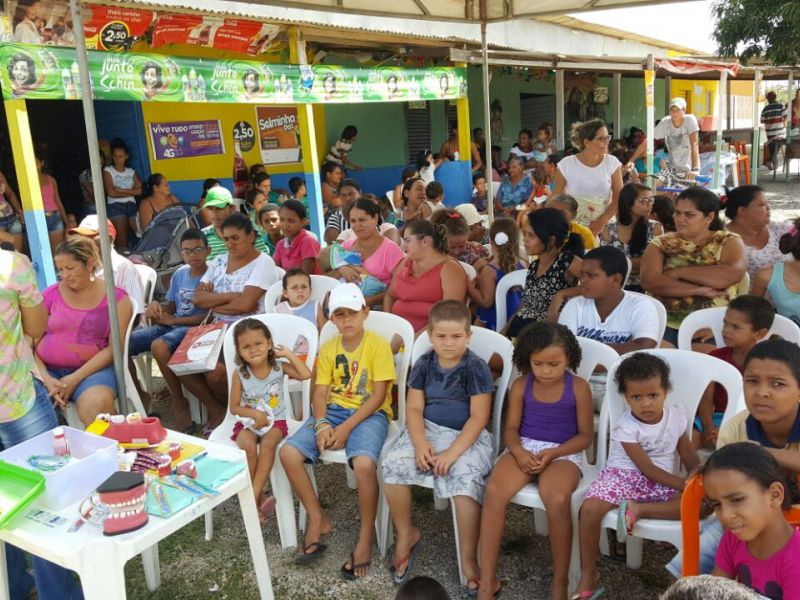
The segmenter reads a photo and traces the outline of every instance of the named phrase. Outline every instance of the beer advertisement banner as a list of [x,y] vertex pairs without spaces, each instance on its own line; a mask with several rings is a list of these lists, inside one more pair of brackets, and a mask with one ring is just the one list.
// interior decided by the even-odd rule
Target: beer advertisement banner
[[[130,52],[120,53],[89,51],[89,67],[94,99],[102,100],[193,102],[219,102],[265,104],[351,103],[454,99],[465,97],[467,92],[466,69],[443,67],[408,69],[397,67],[347,68],[325,65],[306,66],[271,64],[256,61],[199,59]],[[4,99],[79,99],[81,92],[74,49],[54,46],[41,46],[6,42],[0,44],[0,82]]]
[[297,108],[293,106],[257,106],[256,110],[261,156],[264,164],[285,164],[301,162],[300,148],[300,133],[298,119]]
[[150,123],[149,127],[154,159],[158,160],[184,158],[200,156],[224,154],[224,147],[221,130],[220,120],[207,120],[205,121],[195,121],[160,123]]

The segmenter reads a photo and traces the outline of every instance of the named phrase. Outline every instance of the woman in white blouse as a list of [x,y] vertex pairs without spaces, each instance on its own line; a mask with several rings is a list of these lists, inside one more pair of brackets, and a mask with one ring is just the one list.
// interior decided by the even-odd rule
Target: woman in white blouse
[[607,127],[602,120],[596,119],[582,123],[573,124],[572,145],[580,151],[576,154],[566,157],[558,163],[553,193],[556,195],[564,193],[570,194],[578,200],[579,210],[575,221],[589,227],[596,235],[616,212],[619,193],[623,185],[621,165],[618,159],[608,153],[610,138]]

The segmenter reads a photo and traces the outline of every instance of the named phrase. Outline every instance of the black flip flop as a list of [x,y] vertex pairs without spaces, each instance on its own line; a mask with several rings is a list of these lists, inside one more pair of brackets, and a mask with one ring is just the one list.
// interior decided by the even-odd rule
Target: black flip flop
[[371,567],[371,560],[364,563],[355,563],[354,552],[352,552],[349,561],[351,566],[348,570],[347,563],[343,564],[340,570],[343,578],[349,581],[356,581],[362,578],[356,575],[356,570],[366,567]]
[[[303,548],[303,552],[296,555],[294,559],[295,564],[300,565],[308,565],[320,558],[327,548],[326,545],[319,542],[313,542]],[[308,551],[313,548],[312,552]]]

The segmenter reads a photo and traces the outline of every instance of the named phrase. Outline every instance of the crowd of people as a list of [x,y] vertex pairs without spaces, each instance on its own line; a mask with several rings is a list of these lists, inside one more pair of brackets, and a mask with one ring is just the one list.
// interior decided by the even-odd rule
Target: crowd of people
[[[332,527],[305,468],[328,449],[344,449],[357,481],[360,522],[358,541],[340,571],[345,579],[358,579],[370,572],[380,477],[396,533],[390,578],[400,587],[409,582],[424,532],[414,526],[410,487],[433,475],[436,496],[454,501],[467,594],[485,600],[497,597],[503,587],[497,576],[507,504],[527,483],[537,483],[548,515],[552,559],[552,599],[566,599],[573,541],[571,497],[581,481],[585,451],[595,443],[594,419],[604,392],[578,376],[582,337],[599,341],[622,356],[613,382],[629,408],[613,426],[607,464],[590,487],[577,516],[581,575],[575,598],[589,600],[603,596],[597,557],[601,519],[614,510],[621,542],[642,518],[677,519],[686,473],[699,468],[716,518],[701,534],[702,570],[739,582],[770,599],[800,597],[798,533],[785,522],[781,510],[796,499],[795,475],[800,474],[800,348],[788,341],[767,339],[776,313],[796,320],[800,312],[800,222],[773,223],[764,189],[748,184],[720,196],[696,185],[676,195],[659,195],[639,180],[635,165],[642,137],[634,135],[626,156],[615,157],[606,124],[593,121],[574,126],[573,153],[558,160],[550,126],[523,132],[506,163],[493,161],[501,184],[489,200],[477,146],[471,198],[452,198],[435,176],[437,161],[456,158],[458,136],[451,137],[436,156],[426,151],[385,197],[365,192],[344,170],[359,168],[348,156],[358,131],[348,127],[333,147],[323,170],[324,228],[321,240],[309,230],[304,182],[292,181],[289,190],[273,190],[263,165],[253,167],[243,210],[218,180],[205,181],[202,202],[203,229],[189,228],[179,240],[184,265],[173,274],[165,299],[145,305],[142,282],[127,258],[111,250],[122,339],[131,321],[130,356],[152,351],[167,385],[177,430],[207,437],[231,413],[240,419],[230,435],[246,451],[257,504],[264,521],[276,507],[266,488],[274,461],[279,459],[309,521],[295,562],[311,564],[327,550],[324,540]],[[59,282],[38,291],[31,265],[14,245],[0,252],[0,312],[7,323],[0,363],[0,450],[54,426],[56,410],[72,402],[85,425],[113,409],[117,393],[98,240],[103,228],[121,248],[135,227],[147,228],[160,213],[178,202],[162,174],[143,182],[127,165],[127,149],[116,144],[104,173],[110,220],[104,225],[92,214],[71,228],[54,188],[51,237]],[[643,350],[677,346],[679,328],[688,315],[708,307],[727,307],[720,341],[698,331],[694,346],[742,372],[746,410],[723,422],[729,399],[720,387],[711,383],[691,415],[667,399],[673,382],[693,374],[671,371],[668,362]],[[409,376],[405,425],[385,449],[393,408],[397,339],[386,339],[364,326],[370,311],[385,311],[407,320],[417,335],[427,332],[432,348],[414,363]],[[237,369],[230,382],[223,359],[207,373],[176,376],[166,364],[190,328],[210,319],[233,327]],[[470,350],[471,326],[498,330],[499,320],[507,324],[498,332],[514,340],[513,366],[518,375],[508,389],[499,459],[489,431],[497,366]],[[322,346],[310,371],[299,347],[278,346],[270,329],[252,317],[265,312],[265,295],[272,285],[282,287],[277,311],[304,318],[319,330],[330,320],[338,334]],[[671,158],[695,167],[696,134],[679,98],[672,105],[665,135]],[[282,387],[283,375],[313,382],[312,417],[290,436],[286,422],[294,410]],[[508,292],[506,315],[496,315],[495,292],[501,279],[522,270],[525,284]],[[33,569],[41,593],[66,578],[60,568],[37,558]],[[21,217],[18,199],[4,187],[8,208],[0,222],[10,234]],[[338,280],[324,300],[310,298],[316,275]],[[192,423],[186,390],[206,407],[208,423]],[[491,200],[498,216],[487,228],[483,213]],[[696,450],[719,448],[702,467]],[[21,558],[12,550],[8,567],[19,573]],[[681,575],[680,556],[668,568],[676,578]],[[665,331],[659,325],[660,304],[667,316]],[[676,452],[685,470],[673,470]],[[41,186],[56,185],[42,172]]]

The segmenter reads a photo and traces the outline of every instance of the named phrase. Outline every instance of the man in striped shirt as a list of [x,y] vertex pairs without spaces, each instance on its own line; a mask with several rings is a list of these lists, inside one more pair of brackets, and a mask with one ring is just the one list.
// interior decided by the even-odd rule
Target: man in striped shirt
[[768,103],[762,111],[760,120],[765,128],[767,139],[768,158],[763,163],[771,170],[775,170],[775,159],[778,142],[785,139],[785,123],[787,116],[787,107],[778,102],[775,92],[769,91],[766,96]]

